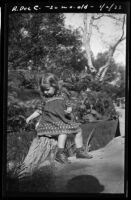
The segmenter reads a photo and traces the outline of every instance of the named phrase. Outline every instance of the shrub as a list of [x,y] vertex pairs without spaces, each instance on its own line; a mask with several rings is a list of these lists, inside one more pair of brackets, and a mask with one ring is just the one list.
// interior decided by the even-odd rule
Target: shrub
[[117,117],[115,109],[111,99],[106,93],[100,92],[87,92],[85,91],[80,94],[78,98],[76,97],[71,99],[71,104],[72,104],[74,109],[73,109],[75,117],[77,120],[78,121],[85,123],[85,122],[89,122],[89,114],[92,119],[97,120],[97,117],[89,112],[93,109],[97,111],[102,117],[108,117],[109,119],[113,119]]

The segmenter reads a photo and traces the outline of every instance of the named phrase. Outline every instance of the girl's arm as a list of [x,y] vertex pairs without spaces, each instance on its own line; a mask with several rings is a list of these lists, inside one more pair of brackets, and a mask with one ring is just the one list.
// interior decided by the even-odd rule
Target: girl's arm
[[68,107],[66,108],[68,109],[64,110],[66,114],[70,114],[72,111],[72,107]]
[[41,113],[39,110],[36,110],[35,112],[26,119],[26,123],[29,123],[30,120],[32,120],[42,114]]

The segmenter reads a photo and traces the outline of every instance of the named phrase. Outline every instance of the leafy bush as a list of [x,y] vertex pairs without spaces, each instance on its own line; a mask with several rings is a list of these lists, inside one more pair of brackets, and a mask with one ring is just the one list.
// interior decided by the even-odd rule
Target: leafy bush
[[25,123],[25,114],[26,110],[22,108],[22,107],[17,104],[10,104],[12,105],[8,106],[8,117],[7,119],[8,131],[17,131],[24,127]]
[[113,119],[117,117],[115,109],[111,99],[106,93],[100,92],[96,92],[90,91],[92,92],[85,92],[87,91],[80,93],[79,97],[72,98],[71,101],[74,109],[73,109],[75,117],[76,119],[77,117],[77,121],[85,122],[89,122],[89,120],[88,116],[92,117],[97,120],[97,116],[91,114],[91,109],[92,109],[98,112],[101,116],[101,118],[106,117],[110,118],[108,119]]
[[19,132],[14,132],[8,133],[7,138],[7,163],[11,161],[14,161],[18,163],[22,162],[26,155],[33,139],[36,134],[35,131],[24,131],[20,130]]

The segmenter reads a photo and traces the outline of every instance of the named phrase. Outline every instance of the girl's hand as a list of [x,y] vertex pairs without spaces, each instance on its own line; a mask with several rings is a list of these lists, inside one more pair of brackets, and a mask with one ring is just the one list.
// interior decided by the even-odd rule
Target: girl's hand
[[69,114],[70,113],[72,112],[72,107],[68,107],[67,110],[64,111]]

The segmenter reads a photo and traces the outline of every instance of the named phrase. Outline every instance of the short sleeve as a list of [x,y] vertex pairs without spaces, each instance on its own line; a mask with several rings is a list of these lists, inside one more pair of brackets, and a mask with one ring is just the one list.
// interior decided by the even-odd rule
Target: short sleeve
[[71,107],[71,101],[65,93],[63,93],[62,96],[64,100],[65,106],[67,107]]
[[45,102],[41,101],[38,101],[36,104],[36,109],[40,111],[41,112],[44,110]]

